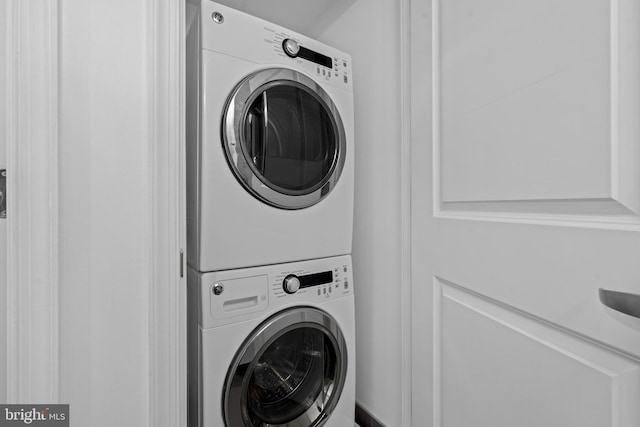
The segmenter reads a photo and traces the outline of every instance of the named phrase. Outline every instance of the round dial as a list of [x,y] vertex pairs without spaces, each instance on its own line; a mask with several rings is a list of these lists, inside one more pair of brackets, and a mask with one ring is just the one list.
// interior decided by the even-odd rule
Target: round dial
[[286,293],[292,294],[296,292],[297,292],[300,287],[300,281],[297,276],[293,275],[287,275],[283,281],[283,288]]
[[300,48],[299,43],[292,39],[285,39],[283,42],[283,48],[286,54],[291,57],[294,58],[298,55]]

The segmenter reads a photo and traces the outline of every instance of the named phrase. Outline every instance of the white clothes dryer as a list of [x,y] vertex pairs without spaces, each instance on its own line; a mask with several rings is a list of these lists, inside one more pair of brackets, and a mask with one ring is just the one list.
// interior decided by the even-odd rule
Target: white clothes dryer
[[189,264],[199,271],[212,271],[342,255],[351,253],[353,214],[354,139],[351,56],[314,40],[281,27],[208,0],[188,4],[187,71],[187,211]]
[[355,401],[355,339],[353,286],[350,255],[317,260],[207,273],[199,273],[190,267],[188,281],[189,316],[188,325],[189,427],[342,427],[354,425]]

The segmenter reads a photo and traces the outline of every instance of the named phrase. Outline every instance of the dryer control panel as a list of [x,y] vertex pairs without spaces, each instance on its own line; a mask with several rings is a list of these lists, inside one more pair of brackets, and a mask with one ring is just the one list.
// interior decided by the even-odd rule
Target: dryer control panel
[[267,66],[282,65],[304,73],[322,83],[352,91],[351,57],[346,53],[288,29],[226,6],[210,1],[202,2],[201,23],[202,38],[201,43],[202,48]]

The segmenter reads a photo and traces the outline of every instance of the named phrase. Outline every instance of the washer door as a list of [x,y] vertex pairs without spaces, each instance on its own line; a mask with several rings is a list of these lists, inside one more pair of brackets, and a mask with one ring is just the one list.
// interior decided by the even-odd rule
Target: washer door
[[326,197],[337,183],[345,161],[346,146],[344,126],[336,107],[324,89],[307,76],[293,70],[281,68],[270,68],[253,73],[240,82],[229,97],[224,111],[222,127],[222,138],[228,162],[238,180],[252,195],[273,206],[285,209],[299,209],[311,206]]
[[347,352],[345,340],[335,320],[325,312],[311,307],[299,307],[278,313],[256,328],[237,353],[227,375],[224,387],[222,404],[225,422],[228,427],[246,426],[255,427],[314,427],[323,425],[336,406],[345,382],[347,365]]

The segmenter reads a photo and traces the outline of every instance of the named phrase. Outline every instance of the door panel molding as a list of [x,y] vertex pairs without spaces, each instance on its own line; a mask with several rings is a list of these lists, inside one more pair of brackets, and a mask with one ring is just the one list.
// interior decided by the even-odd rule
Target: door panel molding
[[58,245],[58,3],[33,0],[7,0],[7,30],[7,173],[7,276],[7,400],[11,403],[59,403],[59,316]]
[[611,0],[611,124],[613,152],[612,159],[612,197],[640,216],[640,162],[636,159],[640,159],[640,124],[637,119],[640,111],[640,83],[637,78],[640,73],[640,57],[636,54],[640,48],[640,29],[635,18],[640,15],[640,4],[633,0]]
[[[495,405],[495,419],[482,421],[487,425],[603,425],[632,426],[640,414],[640,409],[632,398],[640,392],[640,362],[575,334],[441,278],[435,277],[434,282],[434,323],[437,329],[434,339],[434,352],[437,361],[436,372],[442,372],[435,387],[436,419],[455,425],[473,424],[474,410]],[[480,382],[489,386],[488,396],[503,395],[503,401],[486,400],[481,396],[460,394],[465,382]],[[442,384],[456,389],[456,401],[447,398],[447,391]],[[464,415],[455,409],[458,405],[465,407]],[[618,420],[615,414],[622,414]]]
[[[521,52],[504,51],[512,56],[491,56],[490,43],[501,43],[492,30],[482,27],[475,29],[485,43],[471,40],[464,35],[469,25],[454,27],[468,17],[452,7],[446,11],[457,14],[449,27],[444,28],[442,7],[447,5],[440,0],[433,0],[433,13],[433,167],[434,213],[435,217],[610,229],[640,230],[640,148],[640,126],[636,119],[640,111],[640,85],[637,80],[640,69],[640,31],[632,18],[640,12],[640,5],[631,0],[605,0],[590,3],[590,7],[609,13],[600,15],[592,9],[585,14],[571,14],[567,9],[560,10],[558,16],[547,14],[536,18],[556,20],[573,19],[579,33],[600,32],[592,48],[571,49],[577,42],[572,36],[550,34],[540,41],[532,18],[523,18],[531,31],[521,33],[511,28],[522,15],[510,15],[506,9],[493,24],[509,27],[520,40]],[[566,58],[559,53],[562,49],[543,49],[550,40],[563,44],[572,55]],[[465,70],[474,69],[473,64],[480,66],[479,77],[470,76]],[[526,6],[533,16],[546,6]],[[510,69],[496,74],[491,62]],[[580,109],[574,108],[589,101],[598,106]],[[520,170],[518,163],[529,166],[538,165],[537,169]],[[580,90],[587,85],[593,88],[593,94]],[[510,65],[515,57],[525,65]],[[508,81],[496,79],[496,75],[508,75]],[[479,15],[487,12],[477,8],[471,12]]]
[[439,218],[529,224],[616,230],[640,231],[640,218],[612,199],[590,200],[543,200],[501,201],[467,202],[444,202],[440,204],[440,208],[434,211],[434,217]]

